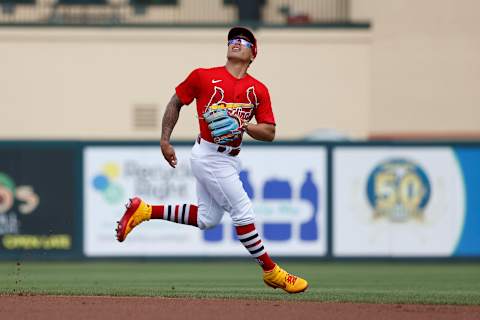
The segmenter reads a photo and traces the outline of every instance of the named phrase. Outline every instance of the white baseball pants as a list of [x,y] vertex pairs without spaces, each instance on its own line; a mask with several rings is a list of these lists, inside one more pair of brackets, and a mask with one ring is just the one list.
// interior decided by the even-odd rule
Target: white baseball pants
[[192,149],[191,158],[191,164],[192,172],[196,179],[196,183],[198,203],[198,218],[197,222],[200,229],[207,229],[216,226],[221,220],[225,211],[230,214],[234,226],[240,226],[254,223],[254,215],[251,201],[243,188],[239,175],[241,164],[239,158],[227,154],[231,148],[227,146],[227,150],[223,153],[217,151],[219,145],[200,139],[200,143],[196,142]]

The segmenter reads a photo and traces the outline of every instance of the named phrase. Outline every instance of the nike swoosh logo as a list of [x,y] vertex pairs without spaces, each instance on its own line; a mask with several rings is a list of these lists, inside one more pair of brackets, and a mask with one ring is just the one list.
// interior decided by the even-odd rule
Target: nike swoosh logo
[[217,83],[223,81],[221,79],[219,80],[212,80],[212,83]]

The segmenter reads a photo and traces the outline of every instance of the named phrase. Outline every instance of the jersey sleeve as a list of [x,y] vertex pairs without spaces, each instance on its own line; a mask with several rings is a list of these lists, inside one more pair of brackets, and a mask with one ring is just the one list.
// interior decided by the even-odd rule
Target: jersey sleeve
[[259,93],[259,101],[258,108],[255,113],[255,118],[258,124],[259,123],[266,123],[275,125],[275,118],[272,110],[271,101],[268,89],[264,86],[262,86],[262,90]]
[[183,104],[188,105],[196,98],[198,97],[199,90],[200,84],[200,77],[199,73],[200,73],[199,69],[195,69],[195,70],[191,72],[185,80],[178,85],[175,89],[176,93],[180,100]]

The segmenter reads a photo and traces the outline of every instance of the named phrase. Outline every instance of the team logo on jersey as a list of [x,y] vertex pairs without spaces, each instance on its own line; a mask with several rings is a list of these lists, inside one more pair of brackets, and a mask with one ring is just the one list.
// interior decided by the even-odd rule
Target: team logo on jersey
[[411,161],[403,159],[393,159],[379,164],[374,169],[368,178],[367,187],[367,194],[369,202],[374,210],[374,219],[386,218],[393,222],[405,222],[412,218],[422,221],[424,217],[424,211],[430,197],[431,191],[431,185],[425,171],[418,165]]
[[224,90],[218,86],[214,86],[214,91],[210,99],[205,108],[204,113],[209,109],[217,110],[215,109],[227,109],[230,115],[239,117],[241,119],[246,121],[250,121],[252,119],[255,109],[258,105],[258,100],[255,91],[254,86],[249,87],[246,91],[246,101],[249,102],[241,103],[231,103],[224,101]]

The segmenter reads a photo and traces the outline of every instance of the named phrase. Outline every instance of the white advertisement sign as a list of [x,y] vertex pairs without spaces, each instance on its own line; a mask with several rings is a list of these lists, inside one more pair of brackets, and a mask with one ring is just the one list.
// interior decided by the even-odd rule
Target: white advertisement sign
[[[159,220],[150,220],[135,228],[122,243],[116,242],[114,229],[124,210],[123,204],[131,197],[139,196],[151,204],[170,204],[197,203],[194,178],[191,173],[189,161],[190,146],[175,147],[179,165],[174,169],[170,168],[163,158],[159,147],[118,147],[90,146],[84,150],[84,247],[86,256],[248,256],[248,252],[237,240],[228,212],[217,227],[204,231],[192,227]],[[268,147],[248,146],[243,148],[240,156],[243,165],[240,178],[253,203],[256,214],[256,226],[265,243],[265,247],[271,255],[290,256],[321,256],[326,254],[326,150],[321,147]]]
[[334,163],[333,182],[333,254],[338,257],[353,256],[386,256],[401,257],[430,256],[440,257],[451,256],[461,235],[464,220],[465,204],[464,186],[460,169],[452,148],[442,147],[417,148],[413,147],[339,147],[334,150],[333,159]]

